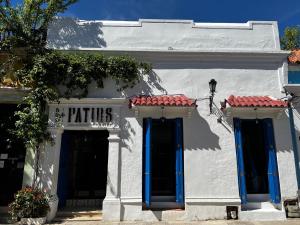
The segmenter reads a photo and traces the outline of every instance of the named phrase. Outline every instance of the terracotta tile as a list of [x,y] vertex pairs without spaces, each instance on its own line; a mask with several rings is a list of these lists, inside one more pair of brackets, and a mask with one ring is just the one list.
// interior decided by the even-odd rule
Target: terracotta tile
[[284,101],[272,98],[273,97],[265,96],[235,96],[231,95],[226,101],[231,107],[287,107],[287,103]]
[[295,49],[297,50],[293,50],[288,58],[289,63],[294,64],[299,64],[300,62],[300,49]]
[[196,100],[194,99],[189,98],[184,95],[164,95],[162,96],[136,96],[131,98],[130,101],[131,106],[135,105],[136,106],[182,106],[193,107],[197,107],[196,102]]

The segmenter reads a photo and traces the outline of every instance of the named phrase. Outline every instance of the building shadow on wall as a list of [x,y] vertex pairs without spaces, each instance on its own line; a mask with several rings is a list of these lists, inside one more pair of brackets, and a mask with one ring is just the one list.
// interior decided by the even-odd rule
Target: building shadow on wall
[[103,38],[103,33],[101,29],[102,27],[102,23],[92,21],[87,23],[81,23],[77,20],[72,18],[59,18],[54,20],[51,25],[48,31],[47,43],[49,48],[64,49],[93,48],[99,48],[106,47],[106,43]]
[[150,74],[146,75],[143,76],[143,77],[135,87],[131,89],[125,89],[123,93],[124,93],[125,97],[129,97],[139,95],[160,95],[167,94],[167,90],[161,85],[161,80],[157,74],[153,71],[151,71]]
[[184,149],[187,150],[221,150],[221,148],[219,142],[219,136],[212,131],[210,127],[210,124],[199,114],[198,110],[194,110],[193,114],[192,114],[191,118],[186,118],[184,121]]
[[[121,91],[117,91],[119,90],[121,83],[118,87],[113,79],[106,79],[104,82],[104,88],[101,88],[97,87],[96,83],[94,82],[89,86],[89,90],[88,97],[93,98],[129,98],[133,96],[142,95],[159,95],[166,94],[167,92],[165,88],[161,85],[161,81],[158,75],[153,71],[151,73],[147,75],[143,75],[138,83],[132,88],[128,88]],[[81,93],[79,89],[73,93]]]

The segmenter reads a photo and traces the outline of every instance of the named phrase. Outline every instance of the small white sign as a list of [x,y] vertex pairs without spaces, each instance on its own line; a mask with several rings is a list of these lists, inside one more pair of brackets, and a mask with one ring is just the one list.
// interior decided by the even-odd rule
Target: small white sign
[[5,163],[2,159],[0,162],[0,168],[4,168],[4,163]]
[[0,154],[0,159],[8,159],[8,154]]

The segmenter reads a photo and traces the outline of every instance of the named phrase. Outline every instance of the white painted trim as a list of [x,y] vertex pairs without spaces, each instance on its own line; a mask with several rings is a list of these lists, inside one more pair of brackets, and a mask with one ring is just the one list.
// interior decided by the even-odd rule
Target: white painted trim
[[279,33],[278,24],[275,20],[274,22],[272,22],[273,33],[274,41],[274,45],[275,49],[281,50],[279,49],[281,49],[280,44],[280,40]]
[[108,48],[110,47],[104,48],[91,48],[80,47],[76,48],[67,48],[57,49],[60,50],[66,50],[73,51],[71,50],[94,51],[109,52],[126,54],[127,52],[130,53],[134,53],[134,52],[146,54],[147,53],[172,53],[172,54],[176,53],[179,55],[185,55],[185,53],[190,54],[215,54],[213,53],[220,54],[228,54],[232,53],[241,54],[264,54],[268,55],[268,54],[272,55],[275,54],[288,56],[290,53],[290,51],[280,50],[276,50],[268,49],[270,50],[252,49],[251,50],[245,49],[235,49],[229,48],[231,49],[221,48],[211,48],[183,49],[172,49],[172,50],[157,48],[159,49],[151,48],[142,48],[138,49],[134,48]]
[[217,203],[223,203],[223,204],[227,203],[240,205],[241,203],[241,202],[240,198],[208,198],[192,197],[186,197],[185,200],[186,203],[210,203],[208,204]]
[[60,100],[59,98],[59,103],[55,102],[48,102],[49,106],[53,106],[67,104],[103,104],[118,105],[126,103],[128,100],[125,98],[84,98],[80,99],[76,98],[64,99],[66,98],[61,98]]
[[249,21],[246,23],[200,23],[196,22],[192,27],[192,28],[213,29],[249,29],[249,30],[253,29],[253,23]]
[[121,205],[122,203],[125,204],[140,203],[142,203],[142,198],[140,197],[121,197],[120,199],[121,201]]
[[96,20],[78,20],[78,24],[82,25],[90,23],[98,23],[102,25],[100,26],[107,27],[142,27],[144,23],[169,23],[186,24],[190,24],[192,28],[218,29],[253,29],[253,25],[271,25],[275,26],[277,22],[275,21],[249,21],[245,23],[220,23],[198,22],[194,22],[194,20],[187,20],[167,19],[140,19],[137,21],[126,21]]

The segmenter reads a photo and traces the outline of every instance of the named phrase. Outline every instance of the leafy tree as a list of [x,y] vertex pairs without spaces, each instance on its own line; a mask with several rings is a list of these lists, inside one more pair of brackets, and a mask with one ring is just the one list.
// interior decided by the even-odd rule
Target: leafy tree
[[282,49],[287,50],[291,50],[300,48],[300,30],[299,26],[294,26],[296,27],[289,27],[285,28],[284,35],[281,39],[281,45]]
[[18,70],[22,65],[31,63],[35,55],[44,53],[48,51],[46,48],[47,30],[48,27],[58,13],[62,13],[72,4],[79,0],[23,0],[22,3],[16,6],[12,5],[10,0],[0,0],[0,51],[8,54],[0,59],[0,77],[3,83],[9,86],[20,86],[19,80],[16,76]]
[[[99,88],[103,88],[104,84],[103,79],[110,78],[114,80],[119,90],[132,87],[139,81],[141,76],[150,73],[151,69],[150,65],[128,56],[105,56],[101,54],[86,54],[64,53],[46,48],[46,40],[47,30],[49,25],[57,14],[65,11],[67,7],[76,2],[78,0],[24,0],[22,5],[16,7],[12,6],[9,0],[0,0],[0,58],[3,51],[5,55],[0,63],[0,84],[6,85],[5,80],[9,76],[13,82],[11,86],[29,88],[29,92],[20,105],[19,110],[14,114],[18,117],[15,125],[15,129],[11,132],[18,138],[24,141],[25,145],[35,151],[36,155],[35,176],[33,180],[33,185],[36,185],[39,169],[40,144],[46,140],[51,140],[48,130],[48,117],[46,109],[46,105],[48,101],[54,101],[59,102],[59,98],[64,97],[85,97],[88,93],[88,87],[91,82],[95,82]],[[65,86],[67,91],[60,93],[58,86]]]
[[15,7],[11,4],[10,0],[0,0],[0,31],[6,38],[1,42],[0,49],[11,50],[16,47],[28,48],[34,53],[39,51],[44,50],[47,31],[48,26],[53,20],[56,15],[63,12],[72,4],[79,0],[23,0],[22,4]]

